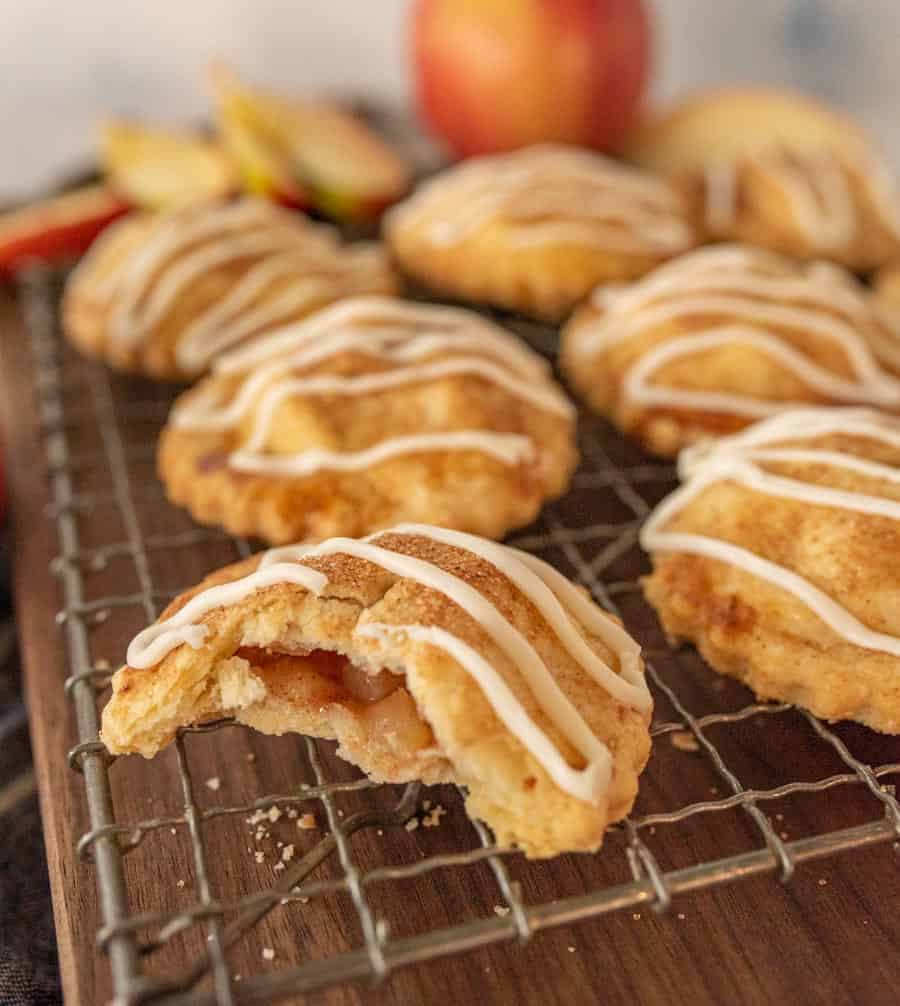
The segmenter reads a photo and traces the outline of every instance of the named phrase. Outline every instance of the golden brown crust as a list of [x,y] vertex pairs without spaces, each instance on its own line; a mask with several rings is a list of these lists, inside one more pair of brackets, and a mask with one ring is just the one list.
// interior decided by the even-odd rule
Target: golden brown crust
[[[698,196],[697,210],[703,215],[709,236],[715,240],[739,241],[765,248],[802,260],[826,258],[856,272],[869,271],[900,254],[900,240],[896,221],[900,219],[900,205],[886,191],[882,200],[876,197],[874,171],[879,170],[870,158],[862,155],[850,157],[826,149],[800,153],[774,148],[761,154],[737,160],[734,170],[734,214],[719,224],[708,210],[711,202],[710,190],[698,177],[693,180],[694,191]],[[814,206],[820,183],[811,181],[824,172],[844,180],[852,223],[841,236],[831,236],[823,222],[809,230],[798,220],[798,208],[790,193],[790,188],[807,186]]]
[[[885,166],[865,133],[851,120],[806,95],[782,89],[741,87],[703,90],[685,98],[642,123],[626,141],[624,157],[644,168],[677,179],[691,199],[710,239],[744,241],[801,259],[826,258],[856,271],[869,270],[900,254],[900,208]],[[723,168],[728,179],[720,193],[731,193],[733,209],[724,220],[713,209],[712,189],[706,185],[706,172],[712,168],[721,181]],[[811,211],[813,222],[824,204],[830,206],[831,224],[821,219],[810,229],[800,218]]]
[[[88,253],[67,284],[61,310],[64,335],[86,355],[99,357],[114,368],[166,381],[190,380],[210,367],[211,359],[203,358],[189,363],[179,357],[179,344],[188,326],[220,304],[252,269],[286,250],[297,253],[297,268],[265,285],[245,304],[244,314],[287,297],[312,278],[322,284],[293,308],[278,313],[275,325],[298,320],[341,297],[367,293],[392,295],[399,292],[399,281],[384,257],[374,245],[340,245],[330,227],[312,223],[300,214],[247,201],[225,204],[215,203],[158,213],[134,212],[110,227]],[[258,210],[254,219],[248,219],[245,229],[210,228],[205,238],[192,240],[164,257],[142,285],[141,305],[160,292],[162,280],[169,279],[188,256],[205,249],[214,251],[239,233],[264,232],[275,239],[273,246],[222,260],[201,272],[170,301],[160,317],[135,338],[127,325],[123,336],[112,332],[112,319],[121,302],[124,281],[151,243],[173,226],[184,228],[213,223],[217,214],[239,205]],[[243,337],[242,343],[271,326],[262,323]]]
[[[628,374],[654,349],[684,337],[703,335],[732,325],[776,340],[835,377],[855,380],[850,359],[834,340],[821,337],[809,323],[794,327],[762,317],[758,320],[723,309],[685,313],[642,326],[637,333],[609,344],[601,342],[588,349],[592,333],[608,317],[601,298],[595,297],[578,308],[561,333],[560,364],[563,374],[594,410],[608,417],[622,431],[638,440],[650,453],[673,458],[681,448],[704,438],[736,432],[755,420],[753,415],[673,404],[640,402],[627,389]],[[738,339],[690,353],[663,364],[653,372],[652,385],[692,392],[725,393],[764,403],[824,405],[845,403],[819,389],[767,351]],[[748,295],[763,308],[813,308],[812,321],[831,318],[847,326],[886,369],[892,369],[880,351],[889,334],[851,277],[835,268],[831,282],[838,293],[844,285],[859,307],[852,317],[821,296],[821,288],[808,281],[801,265],[736,245],[733,250],[749,256],[748,265],[734,270],[736,293],[743,282],[759,275],[796,284],[793,295]],[[693,252],[693,257],[732,253],[731,247]],[[676,304],[682,293],[676,284],[666,298]],[[702,287],[683,294],[685,300],[705,294]],[[690,262],[690,254],[671,263],[669,268]],[[760,255],[764,270],[758,273],[752,259]],[[722,278],[714,266],[708,273],[713,280]]]
[[[744,682],[761,698],[793,702],[828,720],[853,719],[885,733],[900,733],[900,657],[854,644],[833,630],[794,594],[728,563],[695,554],[661,552],[653,554],[653,573],[643,580],[645,596],[656,610],[669,637],[693,642],[713,669]],[[708,486],[664,528],[730,542],[802,576],[874,631],[900,637],[900,524],[894,519],[762,494],[730,481]],[[900,484],[820,464],[780,462],[765,468],[799,481],[900,501]],[[900,450],[861,438],[833,435],[795,441],[793,445],[848,453],[900,468]]]
[[[113,753],[138,752],[150,757],[171,740],[178,726],[229,714],[266,732],[300,731],[339,740],[339,752],[377,779],[393,781],[422,778],[428,781],[452,780],[469,787],[468,809],[490,823],[500,843],[518,842],[530,856],[545,856],[568,850],[597,848],[607,825],[627,813],[637,791],[637,777],[649,754],[649,715],[616,702],[572,658],[534,606],[496,567],[473,553],[417,535],[388,533],[378,538],[378,545],[433,563],[479,590],[529,641],[593,731],[613,751],[615,767],[610,790],[597,806],[580,801],[558,788],[541,765],[501,722],[474,679],[444,651],[396,632],[379,641],[353,632],[366,623],[433,626],[445,630],[477,650],[502,677],[527,712],[566,757],[578,764],[578,754],[533,698],[521,673],[475,619],[441,593],[342,553],[303,561],[326,574],[330,583],[318,597],[293,584],[281,583],[260,589],[234,604],[212,610],[199,619],[208,629],[204,642],[196,651],[184,643],[147,670],[126,666],[114,676],[112,698],[103,713],[103,740]],[[258,656],[267,649],[279,653],[309,650],[346,654],[356,667],[374,673],[387,669],[401,675],[402,685],[381,701],[361,707],[302,658],[275,658],[274,666]],[[257,556],[213,574],[195,589],[177,599],[162,616],[169,617],[205,588],[233,581],[257,568]],[[581,630],[588,644],[613,668],[616,656],[598,639]]]
[[[209,395],[220,401],[230,401],[244,378],[214,372],[177,401],[173,421],[162,431],[157,466],[170,500],[188,508],[197,522],[222,525],[233,534],[257,536],[275,544],[341,535],[359,536],[401,521],[422,521],[499,539],[511,529],[532,522],[543,503],[564,493],[577,462],[573,418],[546,411],[479,375],[466,374],[430,379],[359,395],[339,394],[294,395],[279,406],[264,448],[267,459],[323,448],[343,454],[361,451],[398,437],[466,431],[483,431],[524,437],[532,446],[531,455],[509,463],[478,449],[437,449],[396,455],[363,468],[343,472],[324,468],[304,477],[238,470],[229,459],[248,439],[271,386],[284,375],[279,371],[257,395],[249,413],[239,426],[212,431],[179,425],[177,415]],[[345,351],[290,374],[304,378],[324,375],[357,376],[391,372],[391,364],[356,351]],[[415,362],[434,366],[459,358],[445,349]],[[531,382],[563,397],[549,376],[537,375]]]
[[[664,247],[636,237],[621,220],[615,223],[619,239],[604,246],[602,235],[609,226],[591,222],[585,209],[592,200],[614,202],[619,182],[599,169],[594,181],[569,180],[562,169],[542,169],[533,179],[515,183],[516,197],[509,202],[512,209],[490,213],[460,239],[448,244],[434,237],[435,229],[454,222],[459,214],[470,210],[476,199],[456,179],[473,166],[471,161],[464,167],[451,168],[439,177],[441,189],[424,188],[388,214],[385,224],[385,238],[400,269],[435,293],[450,298],[491,305],[552,321],[561,319],[598,283],[620,281],[642,276],[656,265],[695,244],[687,204],[675,188],[633,172],[645,184],[660,186],[655,198],[670,201],[671,206],[656,209],[660,230],[673,225],[683,227],[685,235],[679,244]],[[485,167],[503,167],[514,158],[528,170],[530,157],[572,156],[566,148],[537,147],[485,161]],[[587,232],[595,225],[598,234],[585,233],[538,240],[528,239],[528,227],[533,222],[535,229],[574,221]],[[559,204],[555,211],[538,212],[530,222],[526,212],[539,185],[542,198]],[[459,192],[443,190],[447,182],[459,185]],[[623,234],[632,246],[621,247]]]
[[622,152],[626,159],[648,170],[666,174],[694,170],[711,161],[731,160],[765,146],[776,145],[800,153],[824,148],[854,151],[868,144],[868,138],[854,122],[809,96],[785,89],[750,86],[737,86],[700,90],[647,118],[627,138]]

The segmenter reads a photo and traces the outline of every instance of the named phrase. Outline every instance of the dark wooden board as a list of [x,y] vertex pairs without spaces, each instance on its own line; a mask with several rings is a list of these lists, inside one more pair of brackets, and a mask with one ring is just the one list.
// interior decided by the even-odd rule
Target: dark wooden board
[[[890,843],[801,867],[788,887],[767,875],[676,900],[669,915],[627,911],[536,935],[526,947],[510,942],[397,971],[381,987],[342,986],[315,993],[307,1001],[334,1004],[372,1003],[513,1002],[525,1004],[722,1002],[731,1004],[895,1002],[900,973],[900,876]],[[67,1003],[82,1006],[108,1001],[112,993],[107,962],[93,947],[99,916],[93,867],[78,860],[73,848],[87,821],[82,778],[66,767],[66,752],[76,740],[72,708],[61,687],[68,671],[63,637],[53,618],[62,600],[49,565],[57,547],[55,528],[45,509],[49,497],[38,427],[32,365],[19,319],[9,296],[0,308],[0,379],[13,491],[15,582],[32,733]],[[313,780],[302,740],[265,738],[236,727],[187,739],[190,763],[202,805],[242,802]],[[230,970],[246,975],[358,948],[362,937],[348,896],[336,894],[278,908],[229,954]],[[817,780],[846,769],[796,713],[714,728],[714,742],[745,786],[767,789],[794,779]],[[372,907],[399,936],[490,916],[503,899],[489,866],[483,864],[368,889]],[[641,832],[663,869],[674,869],[761,847],[761,838],[743,810],[694,815],[681,823]],[[512,856],[505,863],[529,904],[585,893],[628,880],[624,833],[616,831],[599,856],[569,856],[537,865]],[[169,909],[193,900],[190,850],[183,828],[154,832],[125,861],[132,911]],[[472,848],[476,841],[454,790],[429,794],[449,809],[439,829],[359,833],[350,844],[360,870],[415,861],[423,855]],[[728,792],[703,753],[680,750],[665,736],[658,738],[637,806],[639,814],[669,810]],[[776,827],[793,839],[865,823],[879,817],[879,803],[859,785],[845,785],[831,791],[764,804]],[[183,810],[173,750],[151,762],[122,758],[110,769],[117,816],[124,823]],[[214,896],[235,897],[271,881],[275,850],[265,843],[267,862],[259,866],[247,850],[257,848],[242,816],[216,819],[205,828]],[[693,714],[743,707],[751,699],[744,689],[713,676],[692,653],[662,657],[659,670]],[[154,555],[153,576],[162,590],[189,585],[208,569],[234,557],[227,546],[211,544]],[[581,488],[553,509],[554,518],[573,526],[624,518],[609,490]],[[119,661],[128,639],[144,622],[141,609],[119,609],[92,634],[93,657]],[[855,754],[877,764],[900,761],[900,743],[853,727],[839,730]],[[171,976],[203,946],[197,926],[155,955],[148,972]],[[157,499],[137,507],[144,534],[190,529],[190,519]],[[115,563],[85,580],[93,596],[136,590],[131,562]],[[626,617],[648,647],[661,648],[664,640],[635,595],[623,597]],[[615,460],[633,464],[641,458],[602,426],[585,422],[585,436],[599,438]],[[121,537],[114,512],[85,517],[83,534],[96,543]],[[140,381],[111,380],[117,403],[161,395]],[[603,574],[610,580],[630,579],[640,571],[641,557],[632,548]],[[271,829],[304,849],[320,836],[282,821]],[[340,798],[346,814],[374,799],[396,798],[397,790]],[[330,778],[354,778],[354,771],[319,746]],[[575,574],[563,549],[541,551],[569,575]],[[132,474],[152,486],[152,462],[133,461]],[[101,489],[109,473],[100,470],[84,491]],[[127,435],[146,444],[148,432],[136,422]],[[656,717],[670,721],[674,712],[661,697]],[[215,775],[222,781],[216,793],[201,784]],[[260,959],[264,946],[277,951],[271,964]],[[337,869],[330,860],[319,877]]]

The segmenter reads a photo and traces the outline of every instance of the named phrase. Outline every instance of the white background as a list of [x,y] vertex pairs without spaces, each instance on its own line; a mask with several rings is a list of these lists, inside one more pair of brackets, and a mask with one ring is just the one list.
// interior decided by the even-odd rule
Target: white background
[[[0,0],[0,200],[40,189],[90,158],[98,117],[125,111],[148,119],[174,122],[199,120],[207,112],[206,67],[213,57],[228,59],[255,81],[292,89],[355,93],[404,108],[409,96],[406,17],[409,0],[91,0]],[[654,94],[666,97],[698,84],[755,80],[801,86],[851,110],[871,129],[896,163],[900,163],[900,0],[651,0],[657,16],[657,55]]]

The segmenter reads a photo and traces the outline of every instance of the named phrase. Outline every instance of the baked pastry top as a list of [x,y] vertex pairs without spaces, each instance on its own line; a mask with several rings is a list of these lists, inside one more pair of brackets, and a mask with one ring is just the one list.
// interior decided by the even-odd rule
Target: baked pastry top
[[339,753],[379,781],[455,782],[468,788],[467,810],[491,825],[499,844],[516,843],[531,857],[598,848],[607,825],[628,813],[637,791],[637,777],[648,758],[651,699],[645,683],[639,647],[619,624],[549,565],[530,555],[468,535],[421,525],[406,525],[360,540],[337,538],[316,546],[279,548],[221,570],[173,602],[154,625],[140,633],[128,647],[128,664],[114,675],[112,697],[102,713],[102,739],[111,752],[154,756],[182,726],[228,715],[265,733],[299,732],[339,741]]
[[854,719],[882,732],[900,733],[900,491],[900,419],[866,409],[807,409],[781,413],[728,438],[688,448],[678,460],[682,486],[658,506],[642,529],[641,544],[653,558],[653,573],[643,581],[645,593],[671,638],[692,640],[713,668],[746,682],[760,697],[798,703],[826,720]]
[[633,278],[697,243],[686,200],[667,182],[594,153],[562,146],[542,145],[500,155],[470,159],[425,182],[409,199],[393,208],[385,217],[386,240],[401,269],[433,290],[456,298],[486,303],[545,318],[559,318],[599,282]]
[[713,239],[746,242],[801,259],[825,258],[858,272],[871,270],[900,255],[900,195],[889,169],[874,153],[861,146],[847,145],[843,149],[825,148],[803,151],[768,145],[734,159],[710,162],[695,183],[703,206],[705,232]]
[[159,471],[171,500],[188,507],[196,520],[279,543],[367,533],[400,520],[418,520],[497,537],[534,519],[543,502],[564,492],[578,459],[574,439],[574,408],[550,375],[547,364],[510,333],[473,312],[384,298],[350,298],[219,359],[211,374],[178,399],[160,440]]
[[62,311],[65,334],[85,353],[102,358],[111,365],[161,379],[188,380],[205,372],[220,353],[243,344],[275,325],[302,318],[319,307],[348,295],[397,292],[397,282],[378,243],[342,244],[333,228],[313,223],[301,215],[261,200],[247,198],[232,202],[213,202],[157,213],[133,213],[110,227],[92,248],[68,281]]
[[695,440],[736,431],[751,422],[794,406],[808,404],[864,404],[900,411],[900,385],[896,341],[874,310],[865,291],[849,273],[829,263],[804,264],[747,246],[722,245],[689,252],[630,286],[601,287],[573,316],[562,334],[561,364],[566,377],[594,408],[610,417],[621,430],[638,438],[650,451],[668,457]]

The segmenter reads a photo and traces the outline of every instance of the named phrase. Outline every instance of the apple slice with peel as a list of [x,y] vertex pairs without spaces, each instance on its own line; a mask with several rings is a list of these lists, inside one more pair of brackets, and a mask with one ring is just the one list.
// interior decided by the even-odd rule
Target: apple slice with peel
[[167,208],[201,200],[226,196],[234,192],[237,186],[231,162],[219,144],[192,133],[166,130],[141,124],[111,120],[101,130],[101,158],[110,186],[137,205],[150,209]]
[[83,252],[102,229],[114,219],[128,211],[129,204],[105,185],[90,185],[32,204],[21,209],[0,214],[0,275],[9,274],[28,261],[54,262]]
[[292,173],[289,161],[255,125],[254,106],[240,90],[218,85],[218,74],[214,74],[214,85],[218,129],[223,147],[230,158],[244,188],[248,192],[292,208],[305,209],[311,205],[311,193]]
[[281,165],[294,180],[309,191],[315,207],[331,217],[356,220],[372,218],[405,193],[410,183],[410,171],[404,160],[360,120],[332,104],[276,95],[270,92],[248,88],[229,70],[218,66],[213,73],[220,111],[228,109],[258,138],[259,145],[271,153],[274,163]]

